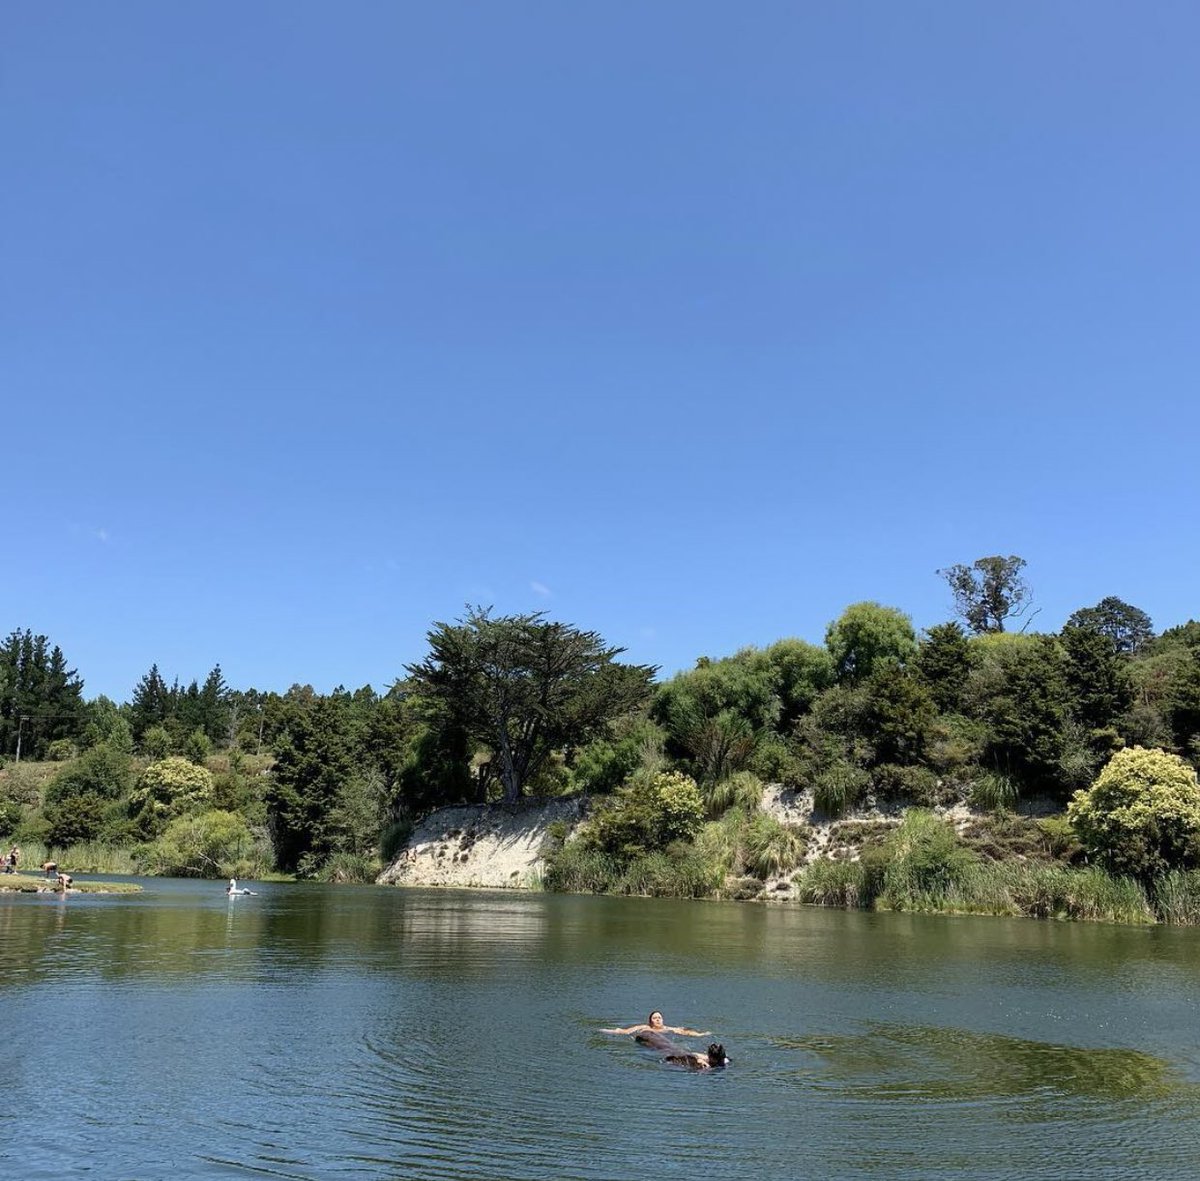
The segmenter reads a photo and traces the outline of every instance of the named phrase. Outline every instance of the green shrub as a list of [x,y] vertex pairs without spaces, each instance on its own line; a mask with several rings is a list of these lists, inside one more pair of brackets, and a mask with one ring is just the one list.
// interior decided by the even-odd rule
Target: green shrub
[[132,763],[127,755],[103,744],[87,751],[77,759],[63,768],[47,785],[45,799],[47,806],[61,804],[73,796],[91,795],[103,800],[116,800],[128,790],[132,775]]
[[74,742],[69,739],[62,738],[52,741],[48,746],[46,752],[46,761],[57,762],[65,762],[77,757],[78,751]]
[[1046,851],[1054,858],[1066,861],[1075,860],[1083,850],[1073,827],[1065,816],[1050,816],[1036,821]]
[[22,819],[23,811],[22,806],[14,801],[5,799],[0,801],[0,838],[7,839],[18,827]]
[[616,737],[596,740],[580,750],[570,770],[570,783],[574,790],[598,794],[614,792],[640,768],[652,773],[662,769],[664,732],[648,720],[640,719]]
[[972,785],[970,801],[973,807],[987,811],[1011,810],[1016,806],[1019,796],[1018,786],[1011,777],[995,772],[982,772]]
[[243,818],[231,812],[211,810],[202,813],[180,816],[170,821],[159,838],[139,850],[136,855],[143,872],[171,876],[213,878],[232,876],[256,844]]
[[692,898],[713,897],[724,884],[724,872],[710,864],[695,847],[681,843],[673,843],[667,850],[651,852],[629,863],[616,886],[616,892],[633,895],[659,897]]
[[203,767],[212,753],[212,743],[203,729],[197,728],[188,737],[183,746],[183,756],[194,764]]
[[360,854],[348,852],[334,852],[315,875],[317,881],[336,884],[372,884],[378,876],[380,867],[373,859]]
[[380,839],[380,852],[381,858],[385,865],[393,862],[407,843],[413,831],[413,823],[411,817],[405,815],[393,821],[383,829]]
[[166,758],[171,753],[172,745],[172,739],[170,734],[163,726],[154,726],[149,728],[143,733],[140,744],[141,753],[150,760],[156,762]]
[[1046,860],[1049,856],[1043,831],[1034,821],[1007,812],[999,811],[972,818],[961,836],[967,847],[987,859],[997,861],[1020,859]]
[[907,801],[916,806],[932,807],[941,802],[942,793],[937,775],[927,767],[915,765],[882,764],[873,771],[872,779],[877,793],[883,799]]
[[56,849],[93,841],[100,836],[106,825],[109,803],[91,791],[65,797],[59,801],[46,807],[44,815],[46,823],[45,839],[49,846]]
[[210,806],[212,800],[213,776],[209,771],[180,756],[170,756],[146,767],[129,798],[129,814],[135,818],[141,831],[151,837],[158,835],[173,817],[201,811]]
[[819,774],[814,784],[814,808],[828,817],[840,817],[861,800],[869,784],[869,778],[866,772],[848,762],[837,762]]
[[1180,757],[1161,751],[1134,747],[1116,752],[1089,791],[1076,791],[1068,807],[1068,818],[1085,848],[1113,873],[1133,875],[1145,881],[1179,868],[1188,868],[1196,863],[1200,849],[1200,784],[1195,771]]
[[661,772],[652,775],[640,774],[597,810],[581,836],[586,843],[620,859],[630,860],[680,839],[688,839],[698,831],[704,820],[703,798],[694,780],[678,772]]
[[708,816],[715,819],[721,816],[730,808],[737,807],[748,813],[752,813],[761,807],[764,786],[761,780],[751,772],[741,771],[712,785],[705,794],[705,804]]
[[587,846],[579,839],[569,841],[547,859],[543,879],[544,888],[550,891],[572,893],[611,893],[622,875],[621,864],[616,858],[600,849]]
[[807,850],[808,832],[795,826],[783,824],[769,815],[759,813],[752,817],[745,828],[743,864],[750,874],[761,879],[778,876],[793,868],[802,861]]

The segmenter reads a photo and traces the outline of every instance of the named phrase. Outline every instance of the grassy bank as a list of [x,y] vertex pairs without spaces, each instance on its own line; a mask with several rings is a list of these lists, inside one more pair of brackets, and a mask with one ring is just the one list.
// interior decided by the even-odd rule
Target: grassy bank
[[[0,874],[0,891],[29,893],[48,892],[56,892],[54,879],[41,874],[18,873],[11,874]],[[71,886],[71,892],[105,894],[132,894],[141,892],[141,886],[131,883],[95,882],[74,880]]]
[[949,823],[929,811],[910,810],[898,826],[845,825],[857,839],[847,844],[831,843],[839,855],[816,858],[790,874],[804,859],[808,832],[736,808],[701,828],[692,842],[679,841],[662,850],[623,858],[599,849],[585,839],[566,840],[548,854],[544,888],[557,891],[688,898],[759,899],[769,896],[768,883],[790,876],[796,902],[838,908],[1143,924],[1200,925],[1200,871],[1170,873],[1145,884],[1060,858],[1077,855],[1077,847],[1063,841],[1053,820],[1043,827],[1008,816],[986,817],[961,837]]

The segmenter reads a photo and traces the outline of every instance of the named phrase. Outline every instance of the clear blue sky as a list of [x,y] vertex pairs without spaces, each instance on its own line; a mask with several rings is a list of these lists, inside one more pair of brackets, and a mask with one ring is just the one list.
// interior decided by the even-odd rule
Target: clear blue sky
[[52,3],[12,0],[0,49],[2,506],[0,629],[31,627],[59,642],[93,694],[125,699],[152,662],[187,681],[220,662],[235,687],[386,685],[425,650],[426,628],[478,601],[503,611],[538,609],[600,633],[667,672],[788,634],[816,640],[846,604],[869,597],[903,608],[923,627],[951,614],[938,567],[998,552],[1024,555],[1044,630],[1111,593],[1143,607],[1161,628],[1199,613],[1200,265],[1200,10],[1194,3],[579,3]]

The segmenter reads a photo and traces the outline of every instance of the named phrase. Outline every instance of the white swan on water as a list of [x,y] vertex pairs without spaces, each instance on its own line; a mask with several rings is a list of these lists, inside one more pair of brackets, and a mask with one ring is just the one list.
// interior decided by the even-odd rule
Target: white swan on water
[[247,889],[238,889],[237,878],[231,878],[226,892],[230,896],[251,896],[255,893]]

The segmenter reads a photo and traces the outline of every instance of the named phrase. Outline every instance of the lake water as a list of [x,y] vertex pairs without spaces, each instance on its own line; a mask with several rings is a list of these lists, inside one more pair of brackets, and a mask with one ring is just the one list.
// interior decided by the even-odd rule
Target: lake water
[[[648,900],[260,884],[257,897],[227,900],[221,884],[146,879],[142,896],[0,896],[0,1173],[23,1178],[396,1178],[509,1179],[780,1178],[981,1179],[1190,1179],[1200,1175],[1200,932]],[[725,1072],[680,1072],[597,1026],[633,1023],[657,1006],[671,1022],[712,1030],[734,1060]]]

